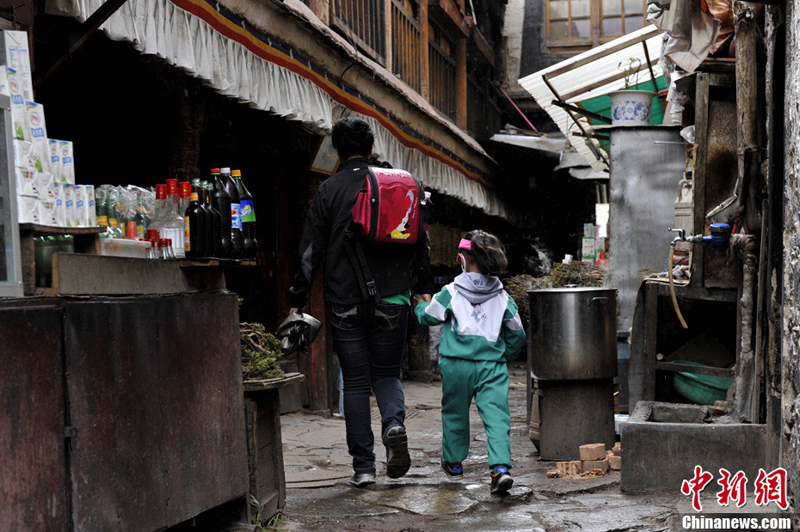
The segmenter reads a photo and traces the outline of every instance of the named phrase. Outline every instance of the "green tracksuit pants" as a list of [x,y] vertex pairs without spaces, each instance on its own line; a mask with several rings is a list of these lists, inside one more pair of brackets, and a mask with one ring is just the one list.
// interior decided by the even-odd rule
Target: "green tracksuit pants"
[[509,387],[509,374],[505,362],[477,361],[446,357],[439,357],[439,367],[443,382],[442,402],[443,456],[445,461],[453,463],[461,462],[468,457],[470,438],[469,410],[473,397],[483,422],[488,442],[488,454],[489,466],[504,465],[511,466],[510,443],[510,416],[508,399]]

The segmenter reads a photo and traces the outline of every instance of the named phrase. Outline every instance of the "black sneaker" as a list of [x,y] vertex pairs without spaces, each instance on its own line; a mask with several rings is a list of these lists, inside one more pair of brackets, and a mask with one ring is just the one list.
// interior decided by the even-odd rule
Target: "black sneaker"
[[494,494],[507,492],[513,486],[513,479],[510,474],[507,466],[497,466],[492,469],[491,478],[491,485],[490,492]]
[[390,478],[399,478],[405,475],[410,468],[411,463],[407,445],[407,436],[405,428],[401,426],[395,426],[387,430],[383,438],[387,451],[387,476]]
[[375,472],[356,472],[349,480],[350,484],[356,487],[361,488],[365,487],[376,482],[376,476]]
[[463,466],[461,462],[454,463],[446,462],[443,457],[441,460],[441,466],[447,475],[451,477],[461,477],[463,474]]

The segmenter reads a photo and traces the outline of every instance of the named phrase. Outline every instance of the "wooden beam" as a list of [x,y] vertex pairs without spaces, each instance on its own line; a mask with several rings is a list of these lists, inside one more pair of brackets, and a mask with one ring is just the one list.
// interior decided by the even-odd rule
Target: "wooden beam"
[[420,73],[421,79],[420,92],[424,99],[430,102],[430,72],[429,49],[429,41],[430,29],[428,17],[429,4],[429,0],[420,0],[419,5],[420,35]]
[[457,96],[456,119],[456,123],[459,128],[466,130],[467,126],[467,91],[468,87],[467,72],[467,38],[462,38],[457,40],[456,71],[456,92]]
[[496,68],[495,51],[493,47],[491,46],[477,26],[472,26],[470,34],[472,43],[482,56],[484,56],[489,64],[494,69]]
[[463,7],[459,7],[453,0],[429,0],[430,13],[439,24],[452,31],[458,31],[464,36],[469,36],[471,27],[464,16]]
[[309,6],[310,8],[320,20],[324,25],[330,25],[330,0],[309,0]]
[[733,368],[721,368],[705,366],[698,366],[689,364],[685,364],[673,362],[656,362],[656,369],[665,371],[680,372],[712,376],[729,377],[733,377],[735,372]]

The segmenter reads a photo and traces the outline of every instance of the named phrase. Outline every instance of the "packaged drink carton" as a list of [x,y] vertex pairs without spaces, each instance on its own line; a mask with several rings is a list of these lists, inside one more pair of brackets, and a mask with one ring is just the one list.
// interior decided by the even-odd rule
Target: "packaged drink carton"
[[39,198],[38,203],[40,223],[44,225],[53,226],[58,226],[56,203],[54,200],[43,199]]
[[61,196],[59,188],[57,195],[56,192],[55,181],[51,173],[39,172],[37,177],[38,183],[39,198],[46,200],[55,200],[56,198]]
[[84,187],[80,185],[72,185],[73,193],[73,201],[75,213],[75,223],[74,227],[87,227],[88,220],[86,218],[86,205],[85,207],[86,200],[85,195],[86,191]]
[[28,125],[25,103],[26,99],[23,93],[22,85],[14,70],[6,68],[6,72],[9,94],[11,101],[11,117],[13,128],[13,138],[23,140],[30,141],[30,129]]
[[63,188],[61,184],[53,182],[53,187],[57,189],[56,204],[56,221],[58,227],[67,227],[66,214],[66,208],[65,204],[63,200]]
[[62,202],[64,207],[66,227],[77,227],[77,220],[74,202],[74,192],[73,185],[65,184],[61,184],[62,190]]
[[588,237],[595,238],[597,235],[597,227],[595,224],[589,223],[584,223],[584,230],[583,235],[584,237]]
[[596,258],[595,254],[596,242],[594,237],[583,237],[582,242],[582,261],[594,263]]
[[48,139],[48,144],[51,160],[51,165],[54,177],[57,182],[61,183],[65,182],[63,179],[63,168],[60,161],[59,140],[53,139]]
[[95,190],[94,185],[80,185],[85,189],[84,199],[84,211],[83,218],[86,222],[86,227],[93,227],[97,225],[96,212]]
[[10,91],[8,86],[8,82],[7,69],[0,67],[0,94],[10,97],[11,96]]
[[62,166],[62,181],[74,185],[75,181],[74,159],[73,152],[73,145],[72,141],[67,141],[59,140],[59,152],[60,162]]
[[39,224],[40,222],[39,209],[39,201],[38,197],[21,196],[17,196],[17,201],[18,223],[26,223]]
[[33,99],[33,88],[28,38],[27,31],[22,31],[4,30],[0,36],[3,42],[0,48],[0,64],[16,71],[23,86],[25,97],[28,101]]
[[36,170],[52,173],[50,150],[48,143],[46,124],[44,112],[44,107],[40,104],[30,101],[26,101],[26,114],[31,137],[30,141],[32,144],[32,156]]
[[33,169],[35,161],[31,156],[32,144],[27,141],[17,139],[13,139],[14,165],[16,167],[29,169]]
[[39,185],[38,172],[24,168],[15,168],[16,184],[16,191],[18,196],[39,197]]
[[596,251],[595,252],[595,256],[599,258],[600,252],[601,251],[606,252],[606,244],[607,242],[606,237],[598,237],[597,239],[596,237],[595,247]]

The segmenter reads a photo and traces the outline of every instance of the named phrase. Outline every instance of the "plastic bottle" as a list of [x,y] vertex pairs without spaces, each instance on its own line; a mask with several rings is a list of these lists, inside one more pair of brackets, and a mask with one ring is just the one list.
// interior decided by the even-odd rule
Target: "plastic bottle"
[[230,198],[225,185],[227,176],[222,176],[220,169],[214,167],[211,171],[212,178],[214,182],[213,205],[220,214],[221,224],[220,228],[221,250],[220,257],[230,257],[232,252],[231,231],[231,205]]
[[209,232],[208,249],[209,256],[218,257],[222,257],[221,224],[222,226],[221,216],[220,212],[214,207],[212,199],[214,191],[214,184],[206,181],[204,193],[204,204],[208,218],[207,227]]
[[185,237],[184,244],[185,256],[188,258],[198,258],[206,256],[205,241],[205,212],[201,205],[197,192],[191,192],[190,203],[185,213]]
[[238,259],[243,256],[243,241],[241,229],[240,208],[240,203],[238,191],[236,184],[232,176],[229,168],[222,168],[221,175],[226,178],[226,189],[230,197],[231,205],[231,239],[232,245],[231,258]]
[[146,236],[146,232],[148,227],[149,219],[144,201],[144,194],[140,192],[137,198],[137,202],[136,213],[134,217],[134,220],[136,224],[137,239],[144,239]]
[[241,178],[241,174],[238,170],[234,170],[232,175],[236,183],[240,201],[240,218],[242,227],[243,245],[243,257],[249,259],[255,259],[257,254],[256,225],[256,220],[252,196],[247,189]]

